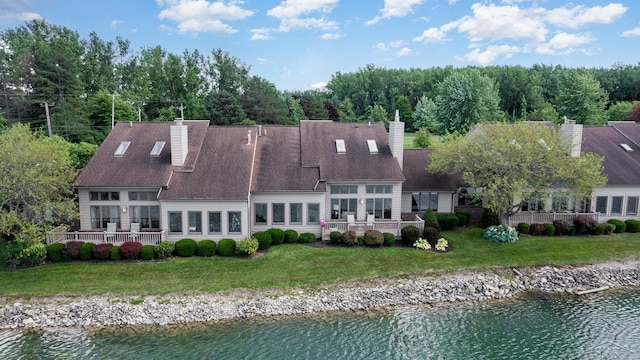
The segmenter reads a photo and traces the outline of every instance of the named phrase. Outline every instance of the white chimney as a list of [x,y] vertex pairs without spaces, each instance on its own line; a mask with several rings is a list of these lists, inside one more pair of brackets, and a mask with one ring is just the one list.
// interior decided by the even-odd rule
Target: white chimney
[[582,124],[576,124],[575,120],[569,120],[565,115],[563,124],[561,126],[561,136],[563,144],[569,151],[570,157],[579,157],[581,152],[581,146],[583,126]]
[[403,160],[404,138],[404,122],[400,121],[399,112],[397,109],[395,113],[394,121],[389,123],[389,144],[392,154],[397,160],[399,164],[401,169],[403,168]]
[[251,145],[251,130],[248,130],[247,141],[247,145]]
[[176,119],[175,124],[171,126],[170,132],[171,150],[171,164],[174,166],[183,166],[187,156],[188,150],[188,133],[187,126],[183,124],[182,119]]

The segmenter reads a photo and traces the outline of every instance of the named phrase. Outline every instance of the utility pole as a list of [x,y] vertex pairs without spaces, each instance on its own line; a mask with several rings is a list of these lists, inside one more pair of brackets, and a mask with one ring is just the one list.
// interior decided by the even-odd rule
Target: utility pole
[[115,112],[115,94],[112,94],[112,108],[111,121],[112,129],[114,128]]
[[45,108],[46,118],[47,119],[48,133],[49,138],[53,137],[52,136],[52,129],[50,119],[49,106],[48,102],[45,102],[40,106]]

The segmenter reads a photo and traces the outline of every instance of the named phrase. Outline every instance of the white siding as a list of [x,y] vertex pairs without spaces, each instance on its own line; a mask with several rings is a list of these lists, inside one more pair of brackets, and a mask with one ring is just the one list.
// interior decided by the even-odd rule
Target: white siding
[[[118,230],[128,231],[130,229],[129,206],[160,205],[160,202],[152,200],[148,201],[129,201],[129,191],[147,191],[157,193],[160,189],[148,188],[128,188],[124,189],[120,188],[115,189],[103,188],[83,188],[78,190],[78,195],[80,218],[80,231],[87,231],[92,230],[91,225],[91,221],[90,206],[119,206],[121,211],[120,216],[121,226]],[[89,200],[89,192],[95,191],[120,192],[119,201],[94,200],[94,201]],[[162,225],[162,217],[161,219],[161,227]]]
[[[327,190],[325,200],[325,206],[324,219],[328,221],[331,219],[331,198],[354,198],[358,199],[357,208],[356,220],[366,220],[366,198],[392,198],[392,205],[391,220],[400,220],[402,209],[402,183],[398,182],[392,183],[385,183],[379,182],[373,183],[359,184],[351,182],[335,182],[333,183],[327,184]],[[358,186],[356,194],[331,194],[330,191],[332,185],[356,185]],[[366,194],[366,185],[392,185],[392,193],[388,194]]]
[[[627,215],[628,201],[629,197],[640,197],[640,187],[612,187],[611,186],[604,188],[598,188],[594,190],[592,198],[590,211],[595,212],[596,208],[596,198],[602,196],[607,197],[607,208],[606,213],[600,214],[599,219],[600,222],[605,222],[610,219],[618,219],[622,220],[631,219],[640,219],[640,215]],[[611,213],[612,207],[612,197],[623,197],[622,202],[622,214],[619,215]]]
[[[299,233],[310,232],[320,236],[321,234],[321,228],[320,224],[308,224],[308,204],[319,204],[319,212],[320,220],[327,219],[323,216],[326,206],[324,193],[312,192],[297,193],[287,192],[270,192],[264,193],[252,194],[251,201],[251,211],[248,216],[251,233],[259,231],[264,231],[270,228],[278,228],[284,230],[292,229]],[[302,224],[291,224],[289,203],[302,203]],[[284,203],[285,219],[284,223],[273,224],[272,203]],[[255,224],[255,204],[267,204],[267,224]]]

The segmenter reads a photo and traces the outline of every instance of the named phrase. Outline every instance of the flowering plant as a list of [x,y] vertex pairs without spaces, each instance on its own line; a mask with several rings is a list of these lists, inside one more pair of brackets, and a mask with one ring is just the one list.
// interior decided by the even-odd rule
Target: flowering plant
[[439,238],[435,246],[435,249],[439,251],[446,251],[446,250],[448,247],[448,241],[444,238]]
[[321,220],[320,223],[321,226],[324,227],[327,225],[327,222],[323,220]]
[[505,225],[494,225],[487,228],[483,236],[485,239],[496,242],[505,242],[503,243],[514,242],[519,239],[517,231],[513,228]]
[[412,245],[418,249],[426,250],[430,250],[431,248],[431,246],[426,239],[420,238]]

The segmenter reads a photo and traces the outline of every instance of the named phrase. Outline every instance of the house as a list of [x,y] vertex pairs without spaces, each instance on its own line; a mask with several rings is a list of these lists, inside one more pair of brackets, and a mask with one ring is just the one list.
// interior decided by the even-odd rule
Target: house
[[239,240],[255,232],[275,227],[313,233],[319,236],[327,235],[323,223],[339,224],[341,230],[349,229],[347,218],[353,217],[358,231],[363,231],[367,214],[374,215],[376,229],[398,233],[406,225],[422,226],[422,222],[414,216],[429,207],[442,212],[452,212],[457,186],[445,176],[429,176],[425,170],[428,151],[404,151],[404,124],[396,115],[388,134],[383,123],[343,123],[328,121],[301,121],[299,126],[210,126],[208,121],[184,121],[179,119],[174,123],[141,122],[117,124],[76,179],[80,211],[80,235],[94,233],[98,242],[110,223],[123,236],[130,236],[132,224],[140,227],[140,235],[156,235],[153,241],[160,239],[176,240],[187,237],[197,240],[231,238]]

